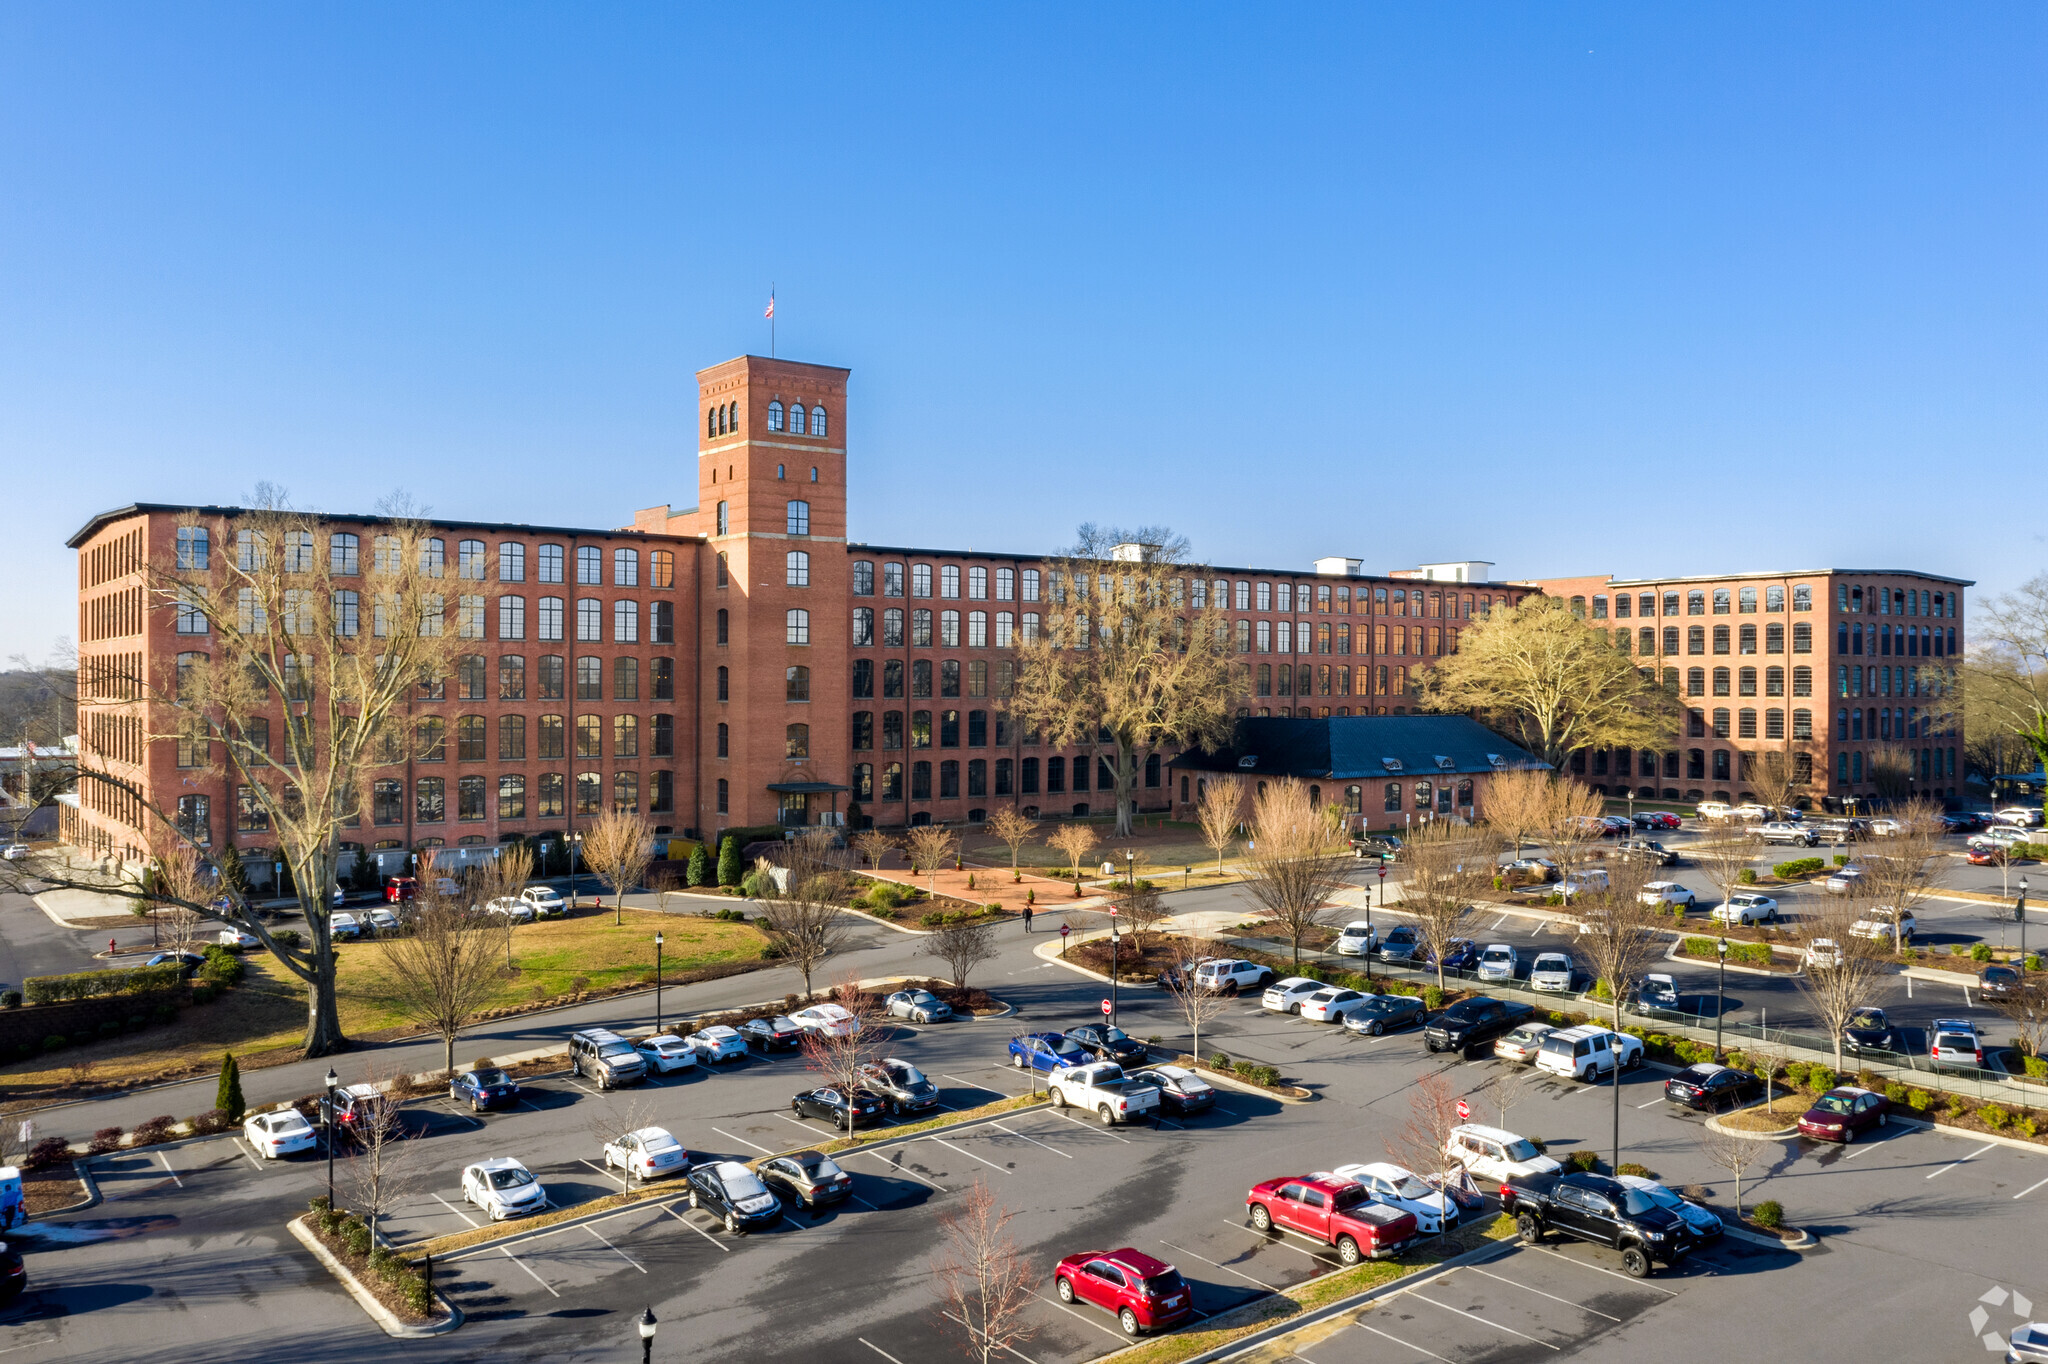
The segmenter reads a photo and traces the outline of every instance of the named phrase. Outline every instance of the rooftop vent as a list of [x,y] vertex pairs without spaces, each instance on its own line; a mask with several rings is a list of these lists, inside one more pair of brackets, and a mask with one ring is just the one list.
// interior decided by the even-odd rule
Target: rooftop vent
[[1246,755],[1239,758],[1237,765],[1240,770],[1247,770],[1255,768],[1258,761],[1257,755]]
[[1439,770],[1450,771],[1455,770],[1455,764],[1452,758],[1446,755],[1437,754],[1434,759]]
[[1397,773],[1404,771],[1402,760],[1390,757],[1386,757],[1381,760],[1385,771]]

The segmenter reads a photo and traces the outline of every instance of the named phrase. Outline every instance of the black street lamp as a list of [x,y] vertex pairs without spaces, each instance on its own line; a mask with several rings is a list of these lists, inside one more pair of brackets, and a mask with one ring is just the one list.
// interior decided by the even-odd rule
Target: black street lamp
[[1726,960],[1729,948],[1728,940],[1723,936],[1717,939],[1718,968],[1717,985],[1716,1042],[1715,1054],[1718,1060],[1722,1054],[1723,1015],[1725,1007],[1725,972]]
[[327,1195],[329,1212],[334,1212],[335,1092],[339,1083],[339,1075],[331,1068],[325,1077],[325,1097],[324,1116],[325,1142],[327,1149]]
[[661,981],[662,951],[664,943],[664,935],[658,930],[655,936],[657,989],[656,998],[656,1024],[655,1031],[658,1036],[662,1031],[662,988]]
[[1118,997],[1118,984],[1117,955],[1119,939],[1116,921],[1117,910],[1112,906],[1108,911],[1111,918],[1112,970],[1111,976],[1112,994],[1110,1023],[1113,1027],[1117,1023]]
[[2015,910],[2015,916],[2019,926],[2019,953],[2021,966],[2024,971],[2027,958],[2026,943],[2026,900],[2028,888],[2028,879],[2022,875],[2019,884],[2020,888]]
[[643,1348],[643,1364],[650,1364],[652,1347],[657,1328],[657,1321],[650,1307],[644,1310],[636,1324]]

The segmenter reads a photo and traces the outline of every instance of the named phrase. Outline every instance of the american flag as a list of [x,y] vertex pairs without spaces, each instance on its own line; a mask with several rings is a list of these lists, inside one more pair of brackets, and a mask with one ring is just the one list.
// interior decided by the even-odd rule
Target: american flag
[[764,314],[765,318],[772,320],[775,314],[775,300],[774,295],[771,291],[771,297]]

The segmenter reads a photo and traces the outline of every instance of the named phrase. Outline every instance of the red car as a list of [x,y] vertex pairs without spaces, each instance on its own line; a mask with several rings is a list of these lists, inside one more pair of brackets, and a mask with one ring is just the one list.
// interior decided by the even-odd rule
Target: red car
[[1067,1256],[1055,1268],[1055,1290],[1062,1303],[1072,1304],[1078,1299],[1115,1312],[1125,1333],[1132,1336],[1177,1325],[1193,1315],[1192,1291],[1175,1267],[1130,1247],[1120,1250],[1083,1253]]
[[1670,812],[1650,811],[1638,813],[1633,817],[1636,827],[1648,830],[1674,830],[1680,828],[1682,822],[1679,816]]
[[1863,1132],[1887,1125],[1890,1103],[1883,1095],[1854,1086],[1842,1086],[1831,1090],[1817,1099],[1799,1121],[1798,1130],[1803,1137],[1852,1143]]
[[385,885],[385,900],[389,903],[397,903],[410,902],[416,899],[419,885],[414,877],[393,877]]
[[1380,1259],[1398,1255],[1417,1234],[1415,1215],[1376,1201],[1362,1184],[1336,1176],[1305,1175],[1269,1180],[1254,1187],[1246,1197],[1253,1228],[1263,1233],[1279,1228],[1335,1248],[1342,1263],[1350,1266],[1365,1258]]
[[2007,849],[1994,846],[1977,846],[1967,849],[1966,858],[1967,863],[1975,866],[2004,865],[2009,859],[2009,853]]

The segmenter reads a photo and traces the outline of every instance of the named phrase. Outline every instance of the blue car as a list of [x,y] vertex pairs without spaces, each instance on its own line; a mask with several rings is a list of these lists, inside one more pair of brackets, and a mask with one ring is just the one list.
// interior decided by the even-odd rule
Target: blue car
[[1480,948],[1471,940],[1460,939],[1453,942],[1443,961],[1443,968],[1447,971],[1476,971],[1480,955]]
[[484,1068],[461,1073],[450,1082],[450,1100],[468,1103],[473,1111],[512,1106],[518,1101],[520,1090],[516,1082],[500,1068]]
[[1012,1037],[1008,1051],[1015,1068],[1044,1072],[1084,1065],[1096,1060],[1096,1056],[1071,1038],[1058,1033],[1038,1033]]

